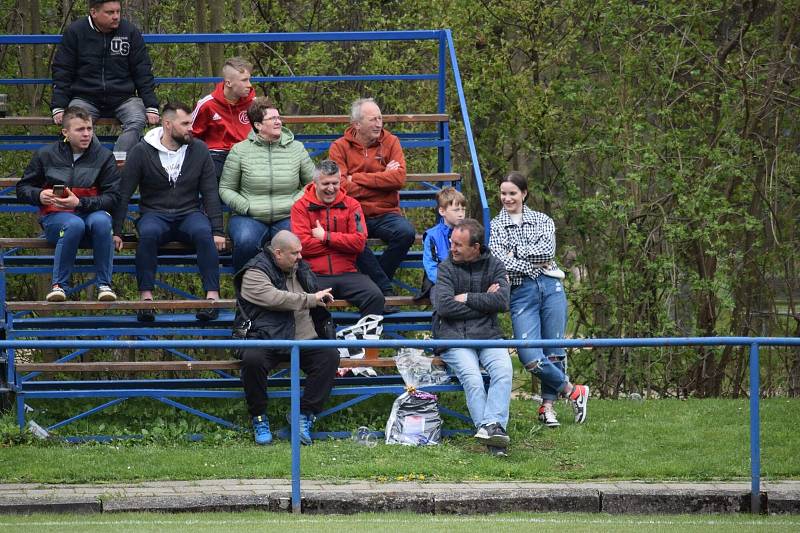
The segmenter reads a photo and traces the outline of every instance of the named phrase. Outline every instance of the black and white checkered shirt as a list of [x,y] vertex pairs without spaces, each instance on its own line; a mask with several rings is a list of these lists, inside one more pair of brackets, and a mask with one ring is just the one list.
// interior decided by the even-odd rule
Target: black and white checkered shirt
[[543,272],[542,264],[554,260],[556,250],[555,227],[553,220],[545,214],[531,210],[527,206],[523,206],[522,225],[515,224],[504,207],[491,222],[489,246],[492,253],[504,263],[512,286],[521,284],[525,277],[536,278]]

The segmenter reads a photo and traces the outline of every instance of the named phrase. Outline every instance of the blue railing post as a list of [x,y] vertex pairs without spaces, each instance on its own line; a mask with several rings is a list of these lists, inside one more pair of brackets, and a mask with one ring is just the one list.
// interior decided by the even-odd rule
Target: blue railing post
[[760,400],[760,379],[759,346],[757,342],[753,342],[750,346],[750,422],[751,475],[751,513],[756,514],[760,513]]
[[[446,107],[446,96],[447,54],[447,41],[445,32],[441,30],[438,43],[438,58],[439,64],[437,113],[444,114],[447,112]],[[440,146],[437,151],[438,153],[438,172],[451,172],[450,147],[448,142],[448,146]],[[438,125],[439,139],[444,140],[449,139],[449,123],[444,123],[440,122]]]
[[[474,141],[469,113],[467,108],[465,96],[451,31],[449,29],[444,30],[447,41],[450,57],[450,62],[459,102],[465,134],[471,158],[476,187],[481,205],[482,216],[481,219],[485,228],[489,229],[490,220],[489,206],[484,187],[481,170],[479,166],[477,149]],[[486,244],[488,244],[488,230],[486,233]]]
[[291,411],[290,415],[291,455],[292,492],[291,499],[293,513],[301,513],[300,467],[300,444],[299,429],[300,407],[300,359],[299,347],[295,345],[291,349],[291,362],[290,366],[291,378]]

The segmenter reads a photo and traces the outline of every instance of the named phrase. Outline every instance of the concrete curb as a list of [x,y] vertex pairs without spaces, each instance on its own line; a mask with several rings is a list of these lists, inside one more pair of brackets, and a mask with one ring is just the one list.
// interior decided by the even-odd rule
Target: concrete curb
[[[543,512],[601,512],[613,514],[745,513],[750,511],[749,483],[678,483],[600,482],[550,484],[521,482],[403,483],[381,483],[365,481],[330,482],[310,480],[303,483],[302,504],[303,512],[317,514],[344,514],[399,511],[429,514],[479,514],[518,511]],[[167,512],[199,512],[259,510],[274,512],[289,512],[291,508],[291,487],[287,480],[201,480],[107,485],[68,485],[0,484],[0,514],[28,514],[38,512],[71,513]],[[773,514],[800,514],[800,481],[765,482],[761,500],[762,512]]]

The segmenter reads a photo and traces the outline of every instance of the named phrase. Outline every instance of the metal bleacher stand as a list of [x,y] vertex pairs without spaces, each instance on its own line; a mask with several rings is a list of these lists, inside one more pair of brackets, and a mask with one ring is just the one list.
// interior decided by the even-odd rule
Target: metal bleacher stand
[[[5,366],[0,381],[0,389],[16,394],[18,423],[25,426],[25,400],[44,399],[105,398],[105,402],[45,428],[53,431],[131,398],[150,398],[233,429],[237,425],[179,402],[175,398],[202,397],[243,397],[239,379],[230,372],[239,368],[236,360],[208,360],[190,352],[190,344],[161,350],[170,360],[140,361],[94,360],[91,348],[76,348],[52,362],[38,362],[27,350],[23,361],[12,346],[3,351],[0,363]],[[192,310],[210,305],[159,280],[159,287],[173,291],[179,299],[155,301],[152,305],[130,300],[113,302],[75,301],[57,303],[17,301],[7,290],[7,276],[48,275],[52,267],[52,248],[41,237],[0,238],[0,296],[4,303],[3,332],[7,340],[98,339],[121,349],[132,348],[130,338],[140,341],[175,338],[230,339],[233,300],[221,300],[214,306],[221,308],[220,319],[202,324],[196,321]],[[458,104],[450,108],[462,117],[473,178],[482,203],[481,217],[488,228],[489,215],[450,30],[430,31],[260,34],[218,34],[145,35],[152,52],[163,43],[202,43],[393,41],[415,43],[426,42],[435,47],[439,63],[428,73],[395,75],[377,74],[253,77],[253,82],[290,83],[314,83],[364,81],[422,82],[436,85],[436,108],[427,114],[383,115],[405,150],[436,149],[436,172],[408,175],[411,188],[401,192],[401,208],[434,208],[436,192],[444,185],[461,186],[461,176],[452,170],[450,128],[445,96],[448,85],[458,94]],[[297,136],[313,156],[321,156],[350,120],[346,115],[285,116],[284,123],[305,125]],[[363,401],[375,395],[402,391],[402,383],[395,373],[371,377],[339,377],[332,395],[353,397],[323,413],[327,415]],[[387,304],[414,307],[385,317],[384,337],[402,339],[404,332],[430,330],[430,311],[415,304],[410,296],[390,297]],[[181,245],[164,247],[159,256],[159,274],[196,272],[195,256]],[[4,134],[0,130],[0,151],[32,151],[56,138],[52,135]],[[17,202],[14,192],[15,177],[0,179],[0,214],[34,213],[35,207]],[[0,45],[58,44],[60,35],[0,35]],[[42,126],[56,130],[49,117],[0,117],[0,128]],[[342,366],[393,367],[391,358],[376,358],[377,350],[366,360],[343,360]],[[285,369],[271,378],[270,397],[288,397],[290,392],[279,388],[289,384]],[[114,257],[114,273],[135,273],[133,255],[122,253]],[[134,312],[143,306],[160,308],[155,323],[137,323]],[[201,77],[156,78],[159,84],[215,82],[219,78]],[[74,273],[93,273],[91,251],[84,251],[77,258]],[[0,79],[0,85],[49,84],[50,79]],[[358,319],[357,313],[334,309],[334,319],[340,326]],[[406,268],[421,268],[421,252],[411,250],[402,265]],[[454,382],[429,388],[432,392],[460,391],[460,385]],[[335,133],[308,133],[316,125],[335,124]],[[221,273],[231,274],[230,256],[221,255]],[[444,409],[445,413],[468,421],[464,415]],[[119,377],[145,372],[146,378]],[[164,377],[164,373],[180,372],[181,377]],[[407,132],[402,129],[407,123],[418,125]],[[113,124],[114,120],[100,119],[100,123]],[[126,249],[134,248],[136,243],[126,243]],[[138,210],[134,200],[129,210]]]

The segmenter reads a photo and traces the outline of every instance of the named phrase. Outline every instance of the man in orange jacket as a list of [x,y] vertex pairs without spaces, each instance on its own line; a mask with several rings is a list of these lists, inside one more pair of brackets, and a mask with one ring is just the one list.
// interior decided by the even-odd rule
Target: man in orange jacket
[[359,201],[365,214],[368,234],[386,242],[387,246],[379,261],[367,247],[358,259],[358,269],[369,275],[387,296],[393,294],[390,281],[415,239],[416,232],[412,224],[403,216],[399,206],[399,191],[404,187],[406,176],[406,165],[399,138],[384,129],[381,111],[372,98],[362,98],[352,104],[350,126],[342,137],[333,142],[328,155],[339,167],[342,178],[342,186],[349,196]]

